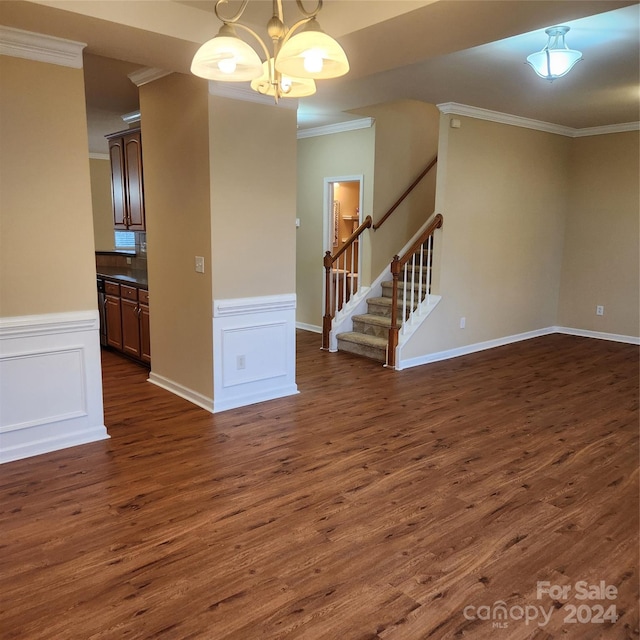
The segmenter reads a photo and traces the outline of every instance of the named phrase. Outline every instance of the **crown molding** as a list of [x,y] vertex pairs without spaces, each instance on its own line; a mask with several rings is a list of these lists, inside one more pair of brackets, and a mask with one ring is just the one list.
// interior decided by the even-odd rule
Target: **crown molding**
[[515,126],[543,131],[544,132],[573,137],[572,133],[575,129],[555,124],[527,118],[452,102],[436,105],[442,114],[453,114]]
[[640,130],[640,122],[628,122],[630,123],[625,123],[578,129],[575,129],[573,137],[582,137],[627,132]]
[[138,87],[139,87],[154,81],[171,74],[173,72],[157,68],[145,67],[128,74],[128,78]]
[[375,119],[371,117],[368,117],[327,125],[298,130],[297,134],[297,138],[300,139],[351,131],[368,128],[371,128],[375,122]]
[[87,45],[83,43],[8,27],[0,25],[0,54],[78,69],[83,69],[83,62],[82,51]]
[[626,123],[579,129],[494,111],[457,103],[451,102],[436,105],[441,113],[465,116],[489,121],[561,135],[572,138],[640,130],[640,122]]
[[298,106],[298,100],[291,98],[283,98],[276,104],[273,97],[261,94],[251,89],[247,86],[241,85],[237,83],[209,81],[209,94],[213,96],[228,98],[247,102],[251,102],[288,109],[297,110]]

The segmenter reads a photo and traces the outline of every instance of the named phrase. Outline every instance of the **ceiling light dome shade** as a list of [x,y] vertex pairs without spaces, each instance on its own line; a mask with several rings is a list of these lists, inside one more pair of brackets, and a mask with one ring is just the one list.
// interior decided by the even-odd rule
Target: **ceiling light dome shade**
[[280,73],[296,78],[326,79],[339,77],[346,74],[349,70],[349,64],[345,52],[335,39],[323,32],[315,18],[307,22],[301,30],[286,41],[280,50],[275,61],[275,67]]
[[568,48],[565,42],[565,34],[571,29],[567,26],[550,27],[544,31],[548,36],[548,41],[546,46],[540,51],[530,55],[527,58],[527,62],[539,76],[552,81],[567,74],[573,67],[576,63],[582,59],[582,53],[576,50],[572,50]]
[[206,79],[237,82],[250,81],[261,76],[262,72],[262,62],[253,48],[238,37],[232,25],[224,24],[217,35],[212,39],[204,43],[197,51],[192,61],[191,70],[193,74]]
[[[305,78],[295,78],[280,74],[278,82],[279,86],[278,97],[283,97],[298,98],[313,95],[316,91],[316,86],[314,80]],[[273,65],[273,57],[262,64],[263,72],[261,77],[251,81],[251,88],[261,94],[271,96],[276,96],[276,88],[272,82],[271,79],[276,77]]]

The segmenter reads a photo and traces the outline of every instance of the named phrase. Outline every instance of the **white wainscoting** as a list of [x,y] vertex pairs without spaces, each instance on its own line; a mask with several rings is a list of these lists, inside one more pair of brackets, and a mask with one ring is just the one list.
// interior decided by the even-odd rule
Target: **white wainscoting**
[[295,318],[296,298],[295,294],[282,295],[237,299],[215,300],[213,318],[214,342],[214,413],[298,393],[295,381]]
[[97,310],[68,313],[18,317],[0,318],[0,462],[7,462],[64,448],[109,438],[104,423],[99,335],[99,319]]

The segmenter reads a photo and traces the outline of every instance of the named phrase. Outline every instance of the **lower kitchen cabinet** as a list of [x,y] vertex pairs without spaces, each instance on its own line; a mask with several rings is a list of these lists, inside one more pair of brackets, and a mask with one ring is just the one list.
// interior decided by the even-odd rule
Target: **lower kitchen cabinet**
[[121,303],[122,325],[122,335],[123,339],[122,350],[129,355],[139,359],[141,354],[140,347],[139,307],[137,302],[122,298]]
[[139,307],[140,311],[139,315],[140,327],[140,342],[141,358],[144,362],[149,363],[151,358],[150,353],[150,341],[149,318],[148,291],[144,290],[139,290]]
[[107,327],[107,344],[131,357],[148,364],[150,363],[149,312],[148,299],[148,291],[131,286],[109,282],[105,282],[106,317]]
[[122,350],[123,342],[122,333],[121,310],[120,288],[118,284],[109,282],[105,282],[105,313],[106,327],[107,345],[116,349]]

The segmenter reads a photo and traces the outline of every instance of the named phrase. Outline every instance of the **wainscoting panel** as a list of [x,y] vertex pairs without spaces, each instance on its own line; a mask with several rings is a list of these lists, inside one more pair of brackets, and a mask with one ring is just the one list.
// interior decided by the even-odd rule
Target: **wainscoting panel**
[[109,438],[104,425],[99,336],[99,322],[97,310],[70,313],[8,318],[0,318],[0,462],[6,462],[63,448]]
[[295,378],[295,294],[214,301],[214,412],[221,411],[298,393]]

